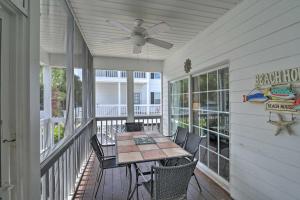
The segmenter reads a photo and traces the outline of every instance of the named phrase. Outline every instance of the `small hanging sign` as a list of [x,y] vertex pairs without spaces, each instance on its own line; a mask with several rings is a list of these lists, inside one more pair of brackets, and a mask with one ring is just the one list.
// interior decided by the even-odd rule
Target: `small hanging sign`
[[298,114],[300,113],[299,111],[294,109],[295,107],[295,102],[292,100],[283,101],[277,100],[270,100],[265,103],[266,112],[267,111],[274,112],[289,113]]

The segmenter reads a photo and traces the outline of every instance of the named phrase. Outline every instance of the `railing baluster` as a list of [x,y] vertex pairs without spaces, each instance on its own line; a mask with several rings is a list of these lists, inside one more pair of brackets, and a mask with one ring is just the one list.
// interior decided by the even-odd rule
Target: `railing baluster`
[[50,200],[53,200],[54,199],[55,189],[55,177],[54,168],[54,164],[53,167],[50,168],[50,172],[51,176],[50,177],[50,193],[49,197],[50,195]]
[[101,139],[101,144],[105,143],[103,142],[103,138],[102,135],[103,137],[102,124],[102,120],[101,122],[100,127],[101,133],[100,131]]

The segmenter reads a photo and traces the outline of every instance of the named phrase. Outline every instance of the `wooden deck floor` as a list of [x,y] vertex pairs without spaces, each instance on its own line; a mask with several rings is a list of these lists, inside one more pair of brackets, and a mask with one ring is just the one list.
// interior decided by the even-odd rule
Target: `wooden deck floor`
[[[128,177],[126,175],[126,171],[125,166],[121,168],[111,169],[105,170],[101,184],[98,192],[97,199],[102,200],[126,200],[127,194],[129,183]],[[201,194],[193,177],[191,180],[188,189],[188,200],[231,200],[230,195],[200,171],[197,168],[195,172],[202,188]],[[80,199],[89,200],[93,199],[92,195],[95,183],[95,179],[97,171],[98,162],[94,154],[92,154],[85,171],[83,175],[77,191],[73,199],[79,200]],[[142,186],[139,189],[139,200],[150,200],[150,196],[145,190]],[[107,154],[109,155],[113,154],[113,148],[110,147],[106,149]],[[151,166],[151,162],[138,167],[148,168]],[[134,173],[133,171],[133,180],[135,180]],[[136,195],[134,195],[134,200],[136,200]]]

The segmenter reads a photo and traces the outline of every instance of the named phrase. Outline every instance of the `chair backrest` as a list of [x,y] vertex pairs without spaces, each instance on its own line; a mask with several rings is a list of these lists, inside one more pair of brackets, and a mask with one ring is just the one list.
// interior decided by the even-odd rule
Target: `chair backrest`
[[97,137],[97,135],[93,135],[90,140],[90,145],[91,143],[92,148],[96,155],[98,160],[99,160],[100,163],[102,163],[104,155],[104,153],[100,143]]
[[182,147],[185,145],[186,139],[188,134],[188,130],[187,128],[183,128],[178,126],[176,132],[175,143]]
[[187,137],[187,139],[184,149],[193,155],[193,159],[194,158],[196,154],[199,149],[199,145],[201,141],[202,138],[198,135],[191,133],[189,133]]
[[155,177],[153,186],[152,191],[152,195],[153,199],[158,200],[166,199],[170,200],[181,199],[186,199],[187,197],[187,190],[189,183],[190,180],[195,168],[197,161],[193,161],[183,165],[178,166],[166,167],[156,166],[152,166],[152,169]]
[[127,122],[126,124],[125,122],[126,132],[142,131],[143,131],[143,126],[145,125],[141,122]]

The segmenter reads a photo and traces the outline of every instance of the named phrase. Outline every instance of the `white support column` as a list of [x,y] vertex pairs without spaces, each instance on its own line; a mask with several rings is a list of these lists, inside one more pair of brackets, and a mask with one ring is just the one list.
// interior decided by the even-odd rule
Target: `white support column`
[[44,102],[44,111],[47,115],[47,117],[51,118],[52,116],[52,105],[51,101],[52,97],[51,84],[52,86],[51,73],[51,67],[50,67],[46,65],[43,68],[43,78],[44,92],[43,96]]
[[[27,71],[24,71],[24,77],[26,81],[23,81],[24,85],[29,82],[28,88],[22,91],[27,91],[27,96],[24,97],[28,99],[23,102],[23,107],[27,107],[28,114],[27,117],[22,119],[28,123],[23,127],[22,132],[23,144],[19,146],[24,151],[23,155],[21,152],[23,162],[21,166],[22,170],[19,175],[24,181],[22,185],[22,189],[18,188],[19,192],[17,199],[20,200],[30,199],[33,200],[40,199],[40,154],[39,150],[40,146],[39,142],[40,138],[39,128],[40,124],[39,119],[39,73],[40,65],[39,61],[40,45],[39,43],[40,39],[40,20],[39,22],[40,14],[40,2],[37,0],[31,0],[29,4],[29,14],[27,19],[29,19],[29,23],[25,23],[28,27],[29,31],[23,34],[29,33],[24,37],[24,40],[29,40],[26,46],[26,50],[29,55],[28,63],[24,64],[24,66],[28,66]],[[22,111],[27,108],[22,108]],[[24,57],[26,56],[22,54]]]
[[151,99],[150,92],[150,75],[151,73],[150,72],[146,72],[147,84],[147,95],[146,93],[147,97],[147,115],[151,114],[150,113],[150,97]]
[[118,82],[118,116],[120,116],[121,112],[121,82]]
[[127,71],[127,113],[128,113],[127,117],[127,121],[130,122],[134,122],[134,86],[133,71]]

